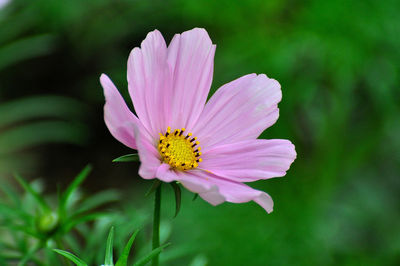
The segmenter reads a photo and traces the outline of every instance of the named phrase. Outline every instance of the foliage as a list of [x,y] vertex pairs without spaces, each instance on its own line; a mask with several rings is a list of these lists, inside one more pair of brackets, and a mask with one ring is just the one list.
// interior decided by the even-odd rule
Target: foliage
[[[113,248],[114,230],[114,226],[110,230],[107,240],[105,255],[104,264],[102,265],[109,266],[114,266],[113,257]],[[140,230],[136,230],[132,235],[127,243],[124,248],[123,252],[120,257],[115,264],[115,266],[128,266],[128,257],[133,243],[139,231]],[[152,258],[156,256],[163,251],[164,248],[168,247],[171,243],[167,243],[153,250],[146,256],[138,260],[133,266],[143,266],[150,262]],[[68,252],[58,249],[54,249],[54,251],[64,256],[73,262],[78,266],[87,266],[88,264],[74,255]]]
[[60,193],[58,203],[54,205],[54,199],[47,199],[41,194],[39,183],[36,182],[31,184],[27,182],[18,175],[14,176],[25,192],[22,198],[9,186],[3,187],[3,191],[6,196],[6,200],[0,203],[0,210],[3,215],[1,216],[0,223],[5,230],[4,234],[0,240],[1,250],[0,257],[4,260],[20,260],[20,265],[24,265],[29,261],[37,262],[51,260],[51,256],[44,260],[41,256],[40,252],[44,249],[50,248],[54,245],[61,248],[68,244],[67,239],[72,237],[70,231],[74,229],[80,224],[106,216],[106,213],[93,211],[100,206],[118,199],[119,195],[113,191],[104,191],[87,198],[82,198],[82,195],[78,192],[78,188],[88,175],[92,167],[88,166],[82,170],[64,192]]
[[132,162],[136,161],[135,162],[139,161],[139,157],[137,153],[133,154],[129,154],[121,156],[113,160],[112,162]]
[[40,96],[33,96],[0,103],[0,174],[5,174],[20,169],[25,171],[30,168],[33,168],[33,163],[36,158],[32,152],[25,152],[28,148],[50,143],[68,143],[76,145],[81,145],[87,141],[87,126],[72,119],[79,117],[80,113],[86,109],[84,105],[75,100],[66,97],[46,95]]

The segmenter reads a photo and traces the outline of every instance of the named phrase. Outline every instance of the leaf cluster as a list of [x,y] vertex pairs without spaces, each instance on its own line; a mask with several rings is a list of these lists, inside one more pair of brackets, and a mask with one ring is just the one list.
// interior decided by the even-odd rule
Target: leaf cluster
[[119,199],[119,194],[113,190],[103,191],[86,198],[83,198],[79,191],[79,187],[89,174],[91,170],[91,166],[86,166],[76,177],[64,191],[59,193],[58,200],[44,196],[37,182],[29,183],[17,174],[15,176],[16,180],[24,190],[24,194],[22,197],[9,185],[2,186],[1,189],[6,196],[4,201],[0,202],[0,221],[1,229],[5,229],[5,234],[0,239],[0,259],[7,261],[19,261],[20,265],[24,265],[29,261],[33,261],[37,264],[42,264],[44,250],[48,250],[55,247],[62,248],[65,246],[71,246],[71,241],[74,243],[71,231],[79,225],[108,215],[107,213],[94,211],[100,206]]
[[[114,265],[113,254],[114,228],[114,227],[111,227],[107,240],[105,253],[104,266],[128,266],[128,259],[132,246],[137,234],[138,234],[139,230],[137,230],[134,232],[125,246],[123,252],[115,264]],[[170,245],[170,243],[167,243],[153,250],[145,256],[134,263],[133,266],[143,266],[150,262],[153,258],[161,253],[166,247]],[[78,266],[87,266],[88,264],[84,261],[73,254],[69,252],[62,250],[58,249],[54,249],[54,251],[62,255],[67,258]]]

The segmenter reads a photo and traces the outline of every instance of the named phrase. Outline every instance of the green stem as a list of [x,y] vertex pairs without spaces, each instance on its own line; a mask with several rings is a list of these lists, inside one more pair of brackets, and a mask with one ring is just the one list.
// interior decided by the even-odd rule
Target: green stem
[[[160,223],[160,217],[161,197],[161,183],[157,188],[155,192],[154,216],[153,219],[153,239],[152,246],[153,250],[159,247],[160,245],[159,229]],[[158,255],[153,258],[152,262],[152,266],[158,266],[159,264],[159,255]]]

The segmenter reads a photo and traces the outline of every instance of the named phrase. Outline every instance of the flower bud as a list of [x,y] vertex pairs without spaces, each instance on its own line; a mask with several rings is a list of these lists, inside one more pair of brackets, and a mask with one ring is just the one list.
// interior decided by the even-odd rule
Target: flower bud
[[51,232],[57,227],[59,220],[57,213],[53,212],[48,212],[39,216],[36,222],[37,229],[41,232],[45,233],[49,233]]

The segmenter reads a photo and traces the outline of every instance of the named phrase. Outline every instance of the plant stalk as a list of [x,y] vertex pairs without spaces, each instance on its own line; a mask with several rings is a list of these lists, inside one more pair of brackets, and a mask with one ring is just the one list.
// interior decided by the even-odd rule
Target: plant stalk
[[[157,188],[155,192],[154,216],[153,219],[153,233],[152,246],[153,250],[159,247],[160,245],[159,226],[160,228],[160,218],[161,198],[161,183]],[[152,266],[158,266],[159,264],[159,255],[158,255],[153,258],[152,262]]]

